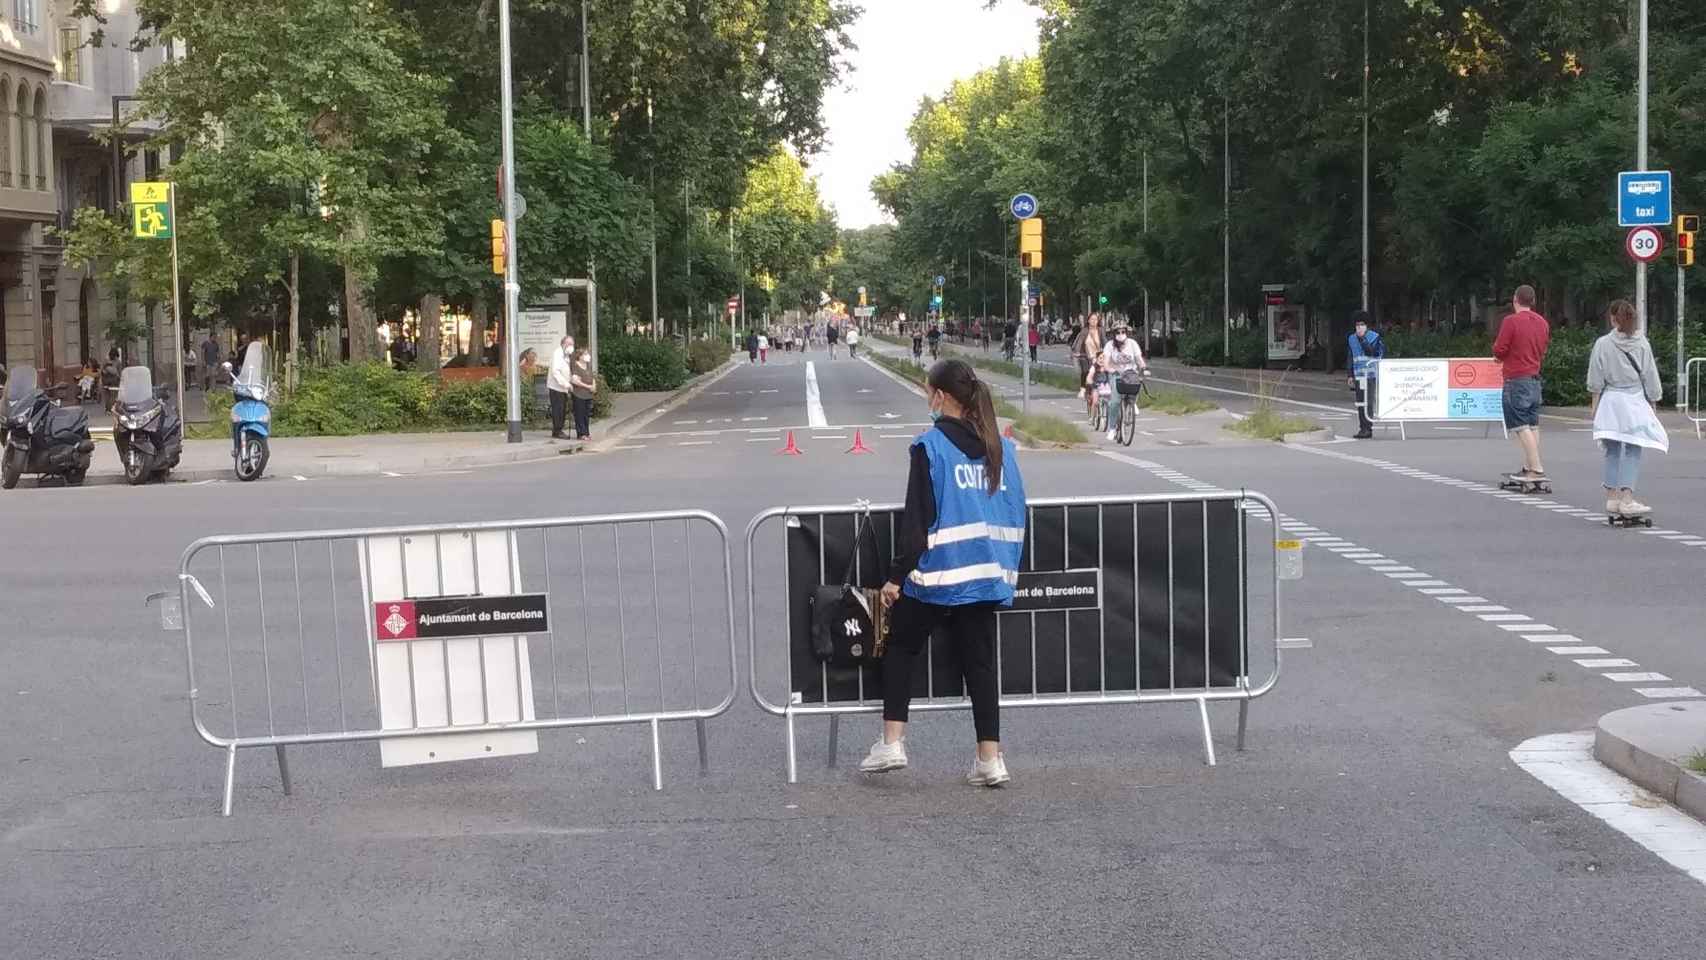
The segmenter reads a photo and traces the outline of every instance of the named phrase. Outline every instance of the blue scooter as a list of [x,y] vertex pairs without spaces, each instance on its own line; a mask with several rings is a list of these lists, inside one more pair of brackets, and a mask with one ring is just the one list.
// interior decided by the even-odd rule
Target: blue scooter
[[233,446],[236,476],[242,481],[252,481],[262,476],[268,461],[271,411],[269,401],[271,386],[268,376],[266,348],[262,342],[252,342],[246,349],[241,370],[234,376],[232,384],[235,400],[231,411]]

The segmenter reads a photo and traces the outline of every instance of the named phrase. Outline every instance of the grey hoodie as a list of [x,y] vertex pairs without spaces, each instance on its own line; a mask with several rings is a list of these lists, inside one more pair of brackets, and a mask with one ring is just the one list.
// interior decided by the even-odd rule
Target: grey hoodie
[[1662,390],[1658,369],[1650,344],[1644,335],[1626,335],[1616,330],[1601,337],[1595,344],[1591,353],[1587,374],[1587,387],[1591,393],[1602,393],[1608,390],[1641,390],[1647,399],[1656,402],[1661,398]]

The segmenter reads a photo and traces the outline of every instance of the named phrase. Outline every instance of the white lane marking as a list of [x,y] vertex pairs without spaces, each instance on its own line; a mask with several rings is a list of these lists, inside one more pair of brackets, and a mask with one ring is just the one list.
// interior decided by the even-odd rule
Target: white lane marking
[[813,428],[820,428],[829,426],[821,400],[821,396],[815,368],[815,362],[808,361],[806,365],[806,401],[809,425]]
[[1402,581],[1405,585],[1417,588],[1430,587],[1439,587],[1447,585],[1447,581],[1435,579],[1410,579]]
[[[780,389],[776,389],[763,389],[758,392],[761,394],[771,394],[778,393]],[[811,364],[808,361],[808,368]]]
[[676,444],[679,446],[694,446],[713,445],[716,441],[681,441]]
[[811,440],[844,440],[848,439],[848,435],[817,435],[815,434],[811,436]]
[[1459,606],[1457,609],[1463,612],[1470,613],[1488,613],[1507,612],[1509,608],[1501,605],[1491,604],[1484,605],[1475,605]]
[[384,476],[391,477],[393,478],[402,476],[402,474],[397,472],[387,471],[381,471]]
[[912,434],[882,434],[878,436],[881,439],[912,439],[914,438]]
[[1643,682],[1669,682],[1671,678],[1661,673],[1651,672],[1610,672],[1603,674],[1606,678],[1620,683]]
[[293,479],[297,481],[305,481],[309,478],[303,475],[293,475]]
[[[1637,662],[1624,658],[1596,658],[1592,659],[1580,659],[1574,660],[1577,664],[1589,669],[1602,669],[1632,667],[1638,666]],[[1667,676],[1658,679],[1668,680]],[[1608,677],[1613,676],[1607,673]]]
[[1566,799],[1701,883],[1706,883],[1706,826],[1667,803],[1652,798],[1623,777],[1599,763],[1592,755],[1593,732],[1586,731],[1537,737],[1524,742],[1509,753],[1513,762]]
[[746,442],[751,443],[763,443],[774,442],[780,438],[773,436],[766,436],[764,437],[750,437],[746,439]]
[[646,448],[644,444],[638,445],[625,445],[612,447],[610,451],[619,451],[638,450]]
[[764,422],[769,420],[769,416],[755,416],[751,417],[743,417],[741,422]]
[[[1600,647],[1584,644],[1580,638],[1560,632],[1554,625],[1533,622],[1526,615],[1505,613],[1506,607],[1491,604],[1486,597],[1470,595],[1462,588],[1431,585],[1417,591],[1462,610],[1473,610],[1483,620],[1507,633],[1521,634],[1530,643],[1558,643],[1563,645],[1547,647],[1550,652],[1562,655],[1609,655],[1610,651]],[[1159,464],[1104,450],[1099,456],[1138,467],[1158,477],[1199,492],[1218,491],[1216,487]],[[1278,533],[1285,534],[1302,528],[1301,521],[1283,514],[1270,518],[1251,503],[1240,501],[1240,508],[1266,522],[1274,522]],[[1706,696],[1689,687],[1636,688],[1636,692],[1650,698]],[[1358,550],[1369,556],[1367,549],[1347,541],[1338,541],[1346,546],[1329,550],[1350,560]],[[1414,588],[1417,584],[1411,576],[1427,577],[1426,574],[1397,575],[1383,571],[1385,575]],[[1424,582],[1444,584],[1440,579]],[[1489,615],[1480,611],[1498,611]],[[1623,666],[1623,660],[1611,661]]]
[[1313,641],[1309,638],[1282,638],[1277,642],[1276,646],[1281,649],[1309,649],[1313,647]]
[[697,425],[700,421],[696,419],[685,419],[683,420],[676,420],[672,422],[677,425]]

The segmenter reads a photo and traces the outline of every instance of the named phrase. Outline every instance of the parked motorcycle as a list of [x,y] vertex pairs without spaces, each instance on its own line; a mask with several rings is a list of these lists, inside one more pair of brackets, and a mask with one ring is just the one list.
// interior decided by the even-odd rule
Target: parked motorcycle
[[269,398],[271,385],[268,378],[266,347],[262,342],[253,342],[247,347],[241,371],[234,377],[232,386],[235,400],[231,411],[233,446],[236,474],[239,480],[250,481],[257,479],[263,474],[269,458],[270,414]]
[[138,486],[155,477],[163,478],[181,461],[183,430],[181,415],[168,400],[169,388],[154,389],[148,367],[132,366],[121,371],[117,397],[111,412],[114,418],[114,442],[128,482]]
[[63,407],[38,386],[36,370],[33,366],[20,365],[11,369],[6,388],[5,446],[0,458],[0,487],[13,490],[24,473],[62,477],[67,485],[76,486],[82,483],[89,467],[94,447],[89,431],[87,414],[79,406]]

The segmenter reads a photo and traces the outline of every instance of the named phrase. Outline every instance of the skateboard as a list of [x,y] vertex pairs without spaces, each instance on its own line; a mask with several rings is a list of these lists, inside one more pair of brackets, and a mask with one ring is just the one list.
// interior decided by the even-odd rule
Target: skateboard
[[1553,492],[1549,479],[1527,479],[1515,474],[1502,474],[1503,478],[1499,484],[1500,489],[1521,492],[1527,494],[1540,493],[1549,494]]
[[1654,525],[1650,514],[1631,516],[1616,514],[1607,516],[1609,526],[1627,528],[1641,526],[1650,528]]

